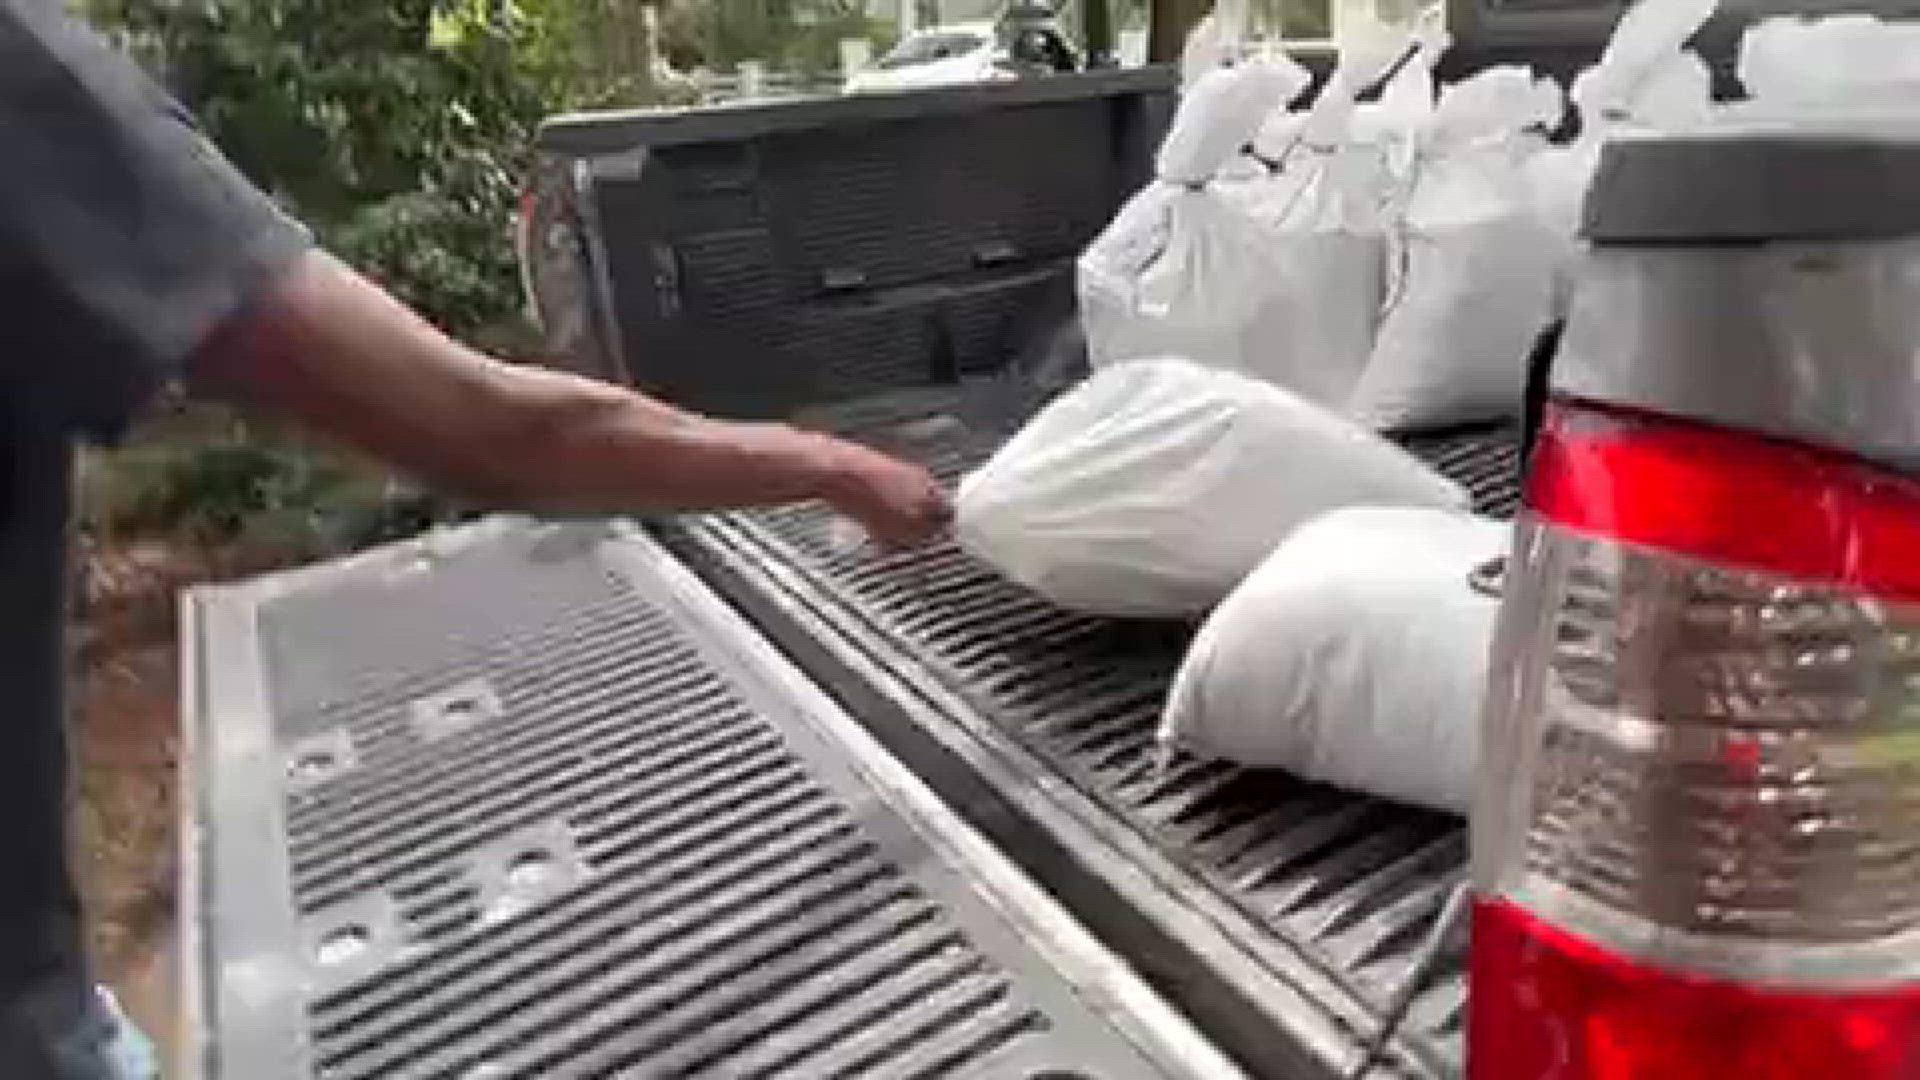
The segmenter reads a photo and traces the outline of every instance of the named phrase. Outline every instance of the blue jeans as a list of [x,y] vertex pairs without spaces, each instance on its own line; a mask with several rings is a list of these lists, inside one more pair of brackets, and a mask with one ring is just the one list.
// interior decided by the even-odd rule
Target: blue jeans
[[158,1055],[151,1041],[128,1018],[111,991],[101,986],[96,992],[91,1013],[97,1019],[105,1019],[105,1028],[94,1028],[97,1033],[91,1040],[91,1058],[83,1058],[83,1064],[93,1072],[79,1074],[90,1079],[96,1076],[103,1080],[160,1080]]
[[0,1054],[9,1064],[8,1076],[25,1080],[159,1080],[159,1059],[152,1044],[127,1018],[112,994],[103,988],[73,988],[47,987],[0,1006]]

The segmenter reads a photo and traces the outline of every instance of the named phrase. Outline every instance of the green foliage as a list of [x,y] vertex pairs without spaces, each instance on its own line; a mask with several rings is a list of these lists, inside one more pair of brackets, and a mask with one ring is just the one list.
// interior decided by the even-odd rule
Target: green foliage
[[[248,175],[314,228],[322,243],[456,334],[471,335],[518,320],[522,301],[509,230],[535,127],[544,116],[570,108],[692,103],[690,87],[666,79],[649,42],[647,5],[640,0],[75,0],[93,20],[131,43],[196,111],[211,137]],[[731,68],[739,59],[758,58],[777,68],[820,70],[836,65],[839,39],[862,35],[885,47],[889,28],[851,0],[661,0],[657,7],[659,51],[673,66]]]
[[[536,126],[546,115],[572,108],[691,103],[692,90],[657,62],[726,68],[753,57],[777,67],[817,69],[835,65],[839,38],[865,35],[885,45],[886,29],[848,0],[659,0],[657,40],[643,0],[70,0],[151,67],[199,116],[211,139],[251,178],[311,227],[323,244],[448,330],[485,347],[531,355],[510,229]],[[87,527],[116,534],[186,534],[209,543],[251,539],[318,556],[411,531],[457,512],[349,458],[269,437],[228,416],[204,430],[153,439],[88,459]]]
[[383,282],[393,293],[440,324],[470,338],[495,336],[497,327],[517,315],[519,280],[513,249],[503,233],[504,227],[490,215],[466,212],[454,201],[424,192],[410,192],[384,198],[350,214],[344,222],[330,230],[330,247],[369,275]]
[[535,124],[565,100],[565,37],[539,4],[409,0],[87,0],[94,20],[122,32],[155,59],[200,117],[210,136],[248,175],[311,225],[322,242],[456,333],[467,333],[516,316],[521,302],[508,229]]

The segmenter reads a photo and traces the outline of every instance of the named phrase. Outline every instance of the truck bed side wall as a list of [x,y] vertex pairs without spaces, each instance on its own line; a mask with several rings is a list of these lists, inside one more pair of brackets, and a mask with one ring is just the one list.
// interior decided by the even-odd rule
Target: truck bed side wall
[[1003,366],[1040,298],[1070,281],[1073,259],[1149,174],[1151,154],[1174,105],[1169,73],[1154,71],[1087,76],[1028,86],[981,88],[636,120],[619,136],[602,127],[596,137],[627,140],[626,150],[595,156],[585,209],[598,235],[589,257],[605,260],[599,286],[610,299],[605,329],[634,384],[683,405],[730,416],[783,417],[801,407],[901,387],[948,382]]

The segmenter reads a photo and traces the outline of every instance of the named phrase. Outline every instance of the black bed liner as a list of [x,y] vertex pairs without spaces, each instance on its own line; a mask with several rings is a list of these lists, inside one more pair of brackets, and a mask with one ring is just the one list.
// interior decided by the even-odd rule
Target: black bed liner
[[[1066,613],[992,573],[950,544],[890,557],[854,551],[824,508],[801,506],[676,520],[660,526],[659,535],[912,765],[1254,1071],[1272,1076],[1343,1075],[1355,1062],[1463,869],[1467,843],[1459,820],[1305,783],[1280,771],[1248,771],[1184,757],[1163,764],[1152,740],[1163,694],[1190,632],[1186,625],[1105,620]],[[963,394],[928,392],[888,395],[821,414],[842,429],[923,461],[949,480],[986,457],[1000,437],[967,425]],[[1449,1076],[1458,1073],[1464,1001],[1463,958],[1455,948],[1416,994],[1383,1075]],[[1403,440],[1411,449],[1469,487],[1482,513],[1508,517],[1517,503],[1518,429],[1494,425]]]

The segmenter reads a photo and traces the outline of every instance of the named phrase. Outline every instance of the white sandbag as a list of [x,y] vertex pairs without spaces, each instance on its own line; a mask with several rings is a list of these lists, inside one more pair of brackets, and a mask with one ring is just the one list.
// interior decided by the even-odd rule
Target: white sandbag
[[[1291,238],[1306,232],[1345,233],[1375,238],[1382,231],[1397,164],[1432,107],[1432,67],[1447,44],[1443,25],[1424,20],[1410,30],[1396,30],[1365,22],[1346,32],[1340,43],[1337,65],[1318,95],[1306,109],[1281,108],[1265,119],[1251,141],[1255,152],[1272,170],[1267,183],[1236,190],[1238,201],[1258,220]],[[1407,62],[1386,85],[1376,103],[1359,104],[1355,96],[1378,81],[1403,56]]]
[[1218,0],[1214,7],[1196,22],[1184,42],[1178,65],[1181,76],[1180,87],[1184,94],[1207,72],[1252,61],[1288,66],[1295,64],[1281,42],[1283,28],[1274,23],[1275,12],[1264,5],[1254,5],[1245,0]]
[[1740,44],[1737,72],[1750,100],[1729,110],[1735,122],[1788,121],[1802,127],[1837,121],[1853,129],[1862,121],[1906,121],[1901,126],[1910,132],[1912,116],[1920,109],[1920,21],[1892,22],[1860,13],[1819,18],[1775,16],[1747,27]]
[[1582,248],[1578,235],[1582,208],[1606,140],[1624,131],[1679,131],[1707,121],[1712,112],[1711,73],[1699,55],[1684,47],[1715,11],[1718,0],[1639,0],[1619,21],[1599,63],[1576,77],[1570,94],[1582,128],[1574,143],[1549,149],[1530,160],[1526,170],[1537,211],[1555,236],[1559,255],[1555,277],[1553,311],[1563,315],[1571,295],[1572,268]]
[[1181,616],[1203,612],[1226,595],[1300,522],[1334,507],[1361,504],[1463,507],[1468,499],[1464,490],[1391,444],[1275,386],[1181,360],[1156,358],[1109,366],[1050,404],[959,488],[956,533],[961,545],[1011,578],[1069,609],[1121,616]]
[[1508,549],[1510,528],[1493,520],[1439,510],[1395,507],[1354,507],[1331,512],[1300,527],[1210,616],[1195,639],[1169,695],[1160,734],[1164,742],[1202,756],[1291,771],[1305,778],[1464,814],[1471,803],[1487,657],[1499,602],[1468,584],[1473,571]]
[[[1343,21],[1337,46],[1336,65],[1320,93],[1303,109],[1289,102],[1269,116],[1256,133],[1252,143],[1259,156],[1271,165],[1288,170],[1296,168],[1289,156],[1310,146],[1328,148],[1345,143],[1377,144],[1388,141],[1422,119],[1432,106],[1432,68],[1450,44],[1443,5],[1434,4],[1420,10],[1408,25],[1392,26],[1362,17]],[[1395,64],[1404,62],[1400,70],[1389,80],[1375,103],[1361,104],[1357,97],[1385,77]]]
[[1097,366],[1135,358],[1179,354],[1222,368],[1237,369],[1276,316],[1271,282],[1280,261],[1244,215],[1207,183],[1246,142],[1275,104],[1296,94],[1308,76],[1299,67],[1252,62],[1204,72],[1184,96],[1157,159],[1158,179],[1130,200],[1078,260],[1076,284],[1092,362]]
[[1181,91],[1185,92],[1195,85],[1201,77],[1213,71],[1230,67],[1238,60],[1239,42],[1230,28],[1232,21],[1220,10],[1213,10],[1202,16],[1189,31],[1178,62]]
[[1430,66],[1441,37],[1424,45],[1390,83],[1379,105],[1357,106],[1353,96],[1376,80],[1418,40],[1413,33],[1369,27],[1348,34],[1341,43],[1339,63],[1318,98],[1303,112],[1270,115],[1256,134],[1254,146],[1277,170],[1262,180],[1222,187],[1221,194],[1258,223],[1270,264],[1262,270],[1268,299],[1236,369],[1332,408],[1347,401],[1372,349],[1384,284],[1386,219],[1393,141],[1408,125],[1401,116],[1424,82],[1431,97]]
[[1212,71],[1233,67],[1249,57],[1248,39],[1252,33],[1255,12],[1247,0],[1217,0],[1214,6],[1195,23],[1184,42],[1178,65],[1181,77],[1180,88],[1183,94],[1190,92],[1202,77]]
[[1293,96],[1310,76],[1296,64],[1282,65],[1260,62],[1206,72],[1182,97],[1169,130],[1156,155],[1156,174],[1161,182],[1187,187],[1203,186],[1233,154],[1246,144],[1275,103]]
[[1491,68],[1448,88],[1419,139],[1403,211],[1388,233],[1388,290],[1373,349],[1346,410],[1358,423],[1381,430],[1435,426],[1515,415],[1521,410],[1529,347],[1550,319],[1551,283],[1558,255],[1553,237],[1532,206],[1521,165],[1538,143],[1527,130],[1557,123],[1564,107],[1557,85],[1520,67]]
[[1385,241],[1372,210],[1380,184],[1379,159],[1371,147],[1349,145],[1299,150],[1287,171],[1222,188],[1223,200],[1236,205],[1253,221],[1267,259],[1260,270],[1266,303],[1243,339],[1242,359],[1232,368],[1336,409],[1350,396],[1372,347],[1385,273]]
[[1409,185],[1416,152],[1435,112],[1437,84],[1433,70],[1452,43],[1445,26],[1443,8],[1436,6],[1426,9],[1406,37],[1407,53],[1398,71],[1387,81],[1376,101],[1355,105],[1345,138],[1350,144],[1370,150],[1377,157],[1378,181],[1368,226],[1376,231],[1390,224],[1390,216]]

